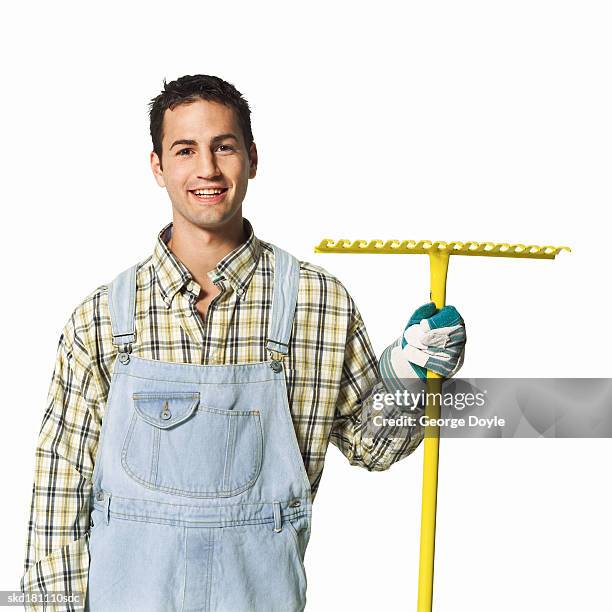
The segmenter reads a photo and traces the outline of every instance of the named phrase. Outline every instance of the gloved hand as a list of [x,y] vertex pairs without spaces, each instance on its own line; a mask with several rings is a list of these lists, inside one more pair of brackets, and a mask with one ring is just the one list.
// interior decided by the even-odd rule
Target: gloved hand
[[408,322],[402,337],[384,351],[379,362],[381,376],[397,383],[402,379],[415,378],[426,379],[426,369],[431,370],[449,379],[459,370],[463,362],[466,337],[464,321],[453,306],[446,306],[438,311],[432,301],[416,309]]

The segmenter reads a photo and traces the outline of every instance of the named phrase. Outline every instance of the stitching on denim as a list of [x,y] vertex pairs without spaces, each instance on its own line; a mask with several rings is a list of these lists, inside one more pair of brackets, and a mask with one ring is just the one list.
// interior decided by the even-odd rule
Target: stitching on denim
[[232,469],[228,465],[230,461],[231,452],[233,452],[231,441],[232,432],[235,428],[233,426],[234,421],[230,418],[231,419],[226,419],[227,427],[227,433],[225,447],[225,452],[223,469],[222,486],[223,489],[227,489],[230,485],[229,482],[230,482],[229,478],[228,469]]
[[[189,384],[208,385],[214,386],[223,385],[234,385],[241,386],[251,384],[257,384],[267,382],[275,382],[282,379],[282,377],[271,377],[258,380],[248,380],[236,382],[227,381],[223,382],[218,381],[210,382],[195,380],[178,380],[175,378],[161,378],[157,376],[147,377],[129,373],[123,373],[128,377],[143,380],[149,380],[159,382],[165,382]],[[182,365],[193,365],[191,364],[184,364],[169,362],[157,362],[173,366]],[[219,366],[213,365],[200,366],[196,364],[199,367],[233,367],[230,365]],[[264,362],[269,370],[268,362]]]
[[[151,516],[146,516],[134,514],[126,514],[115,510],[110,513],[111,517],[120,520],[139,522],[162,524],[175,527],[194,528],[199,526],[203,527],[216,528],[250,525],[274,524],[274,518],[250,519],[225,519],[218,521],[190,521],[176,518],[168,519],[163,517]],[[285,516],[284,520],[295,520],[307,514],[302,513],[297,515]]]
[[[232,508],[238,506],[259,506],[264,507],[271,504],[273,502],[264,500],[263,501],[253,502],[240,502],[229,504],[216,504],[212,507],[216,508]],[[182,508],[193,508],[196,507],[189,504],[179,504],[155,500],[152,500],[152,503],[156,504],[172,506]],[[139,502],[143,501],[142,498],[125,497],[116,495],[113,495],[113,499],[117,500],[134,501]],[[288,503],[296,498],[292,497],[282,501],[284,503]]]
[[212,562],[213,550],[215,546],[215,533],[211,531],[209,534],[209,547],[207,563],[207,580],[206,603],[205,609],[206,611],[210,610],[210,603],[211,593],[213,566]]
[[242,369],[245,368],[252,368],[256,366],[268,365],[268,361],[260,362],[245,362],[234,364],[196,364],[177,362],[170,362],[159,360],[140,357],[134,355],[132,356],[136,361],[140,361],[146,363],[158,363],[168,364],[192,368],[224,368],[231,367],[233,368],[238,367]]
[[200,399],[200,392],[190,392],[168,391],[160,392],[133,392],[131,397],[135,400],[158,399]]
[[189,491],[161,485],[154,485],[148,482],[133,472],[125,460],[125,457],[122,456],[122,465],[129,476],[142,485],[150,489],[162,491],[186,497],[203,498],[207,498],[230,497],[243,492],[252,486],[259,475],[261,463],[259,465],[250,481],[240,487],[230,491],[211,492]]
[[133,408],[129,427],[125,435],[122,447],[121,456],[121,460],[123,466],[124,464],[124,460],[127,464],[127,455],[129,444],[130,444],[137,416],[135,411]]
[[186,594],[187,576],[187,564],[188,554],[187,545],[188,547],[187,540],[187,531],[185,527],[183,527],[184,545],[184,552],[183,550],[184,558],[184,574],[183,585],[182,600],[180,610],[184,610]]
[[259,444],[255,443],[256,449],[256,462],[251,479],[244,484],[230,491],[216,491],[212,492],[190,491],[185,490],[174,487],[167,487],[149,482],[134,472],[127,462],[127,450],[132,441],[132,434],[136,417],[136,412],[134,411],[131,423],[122,448],[121,461],[122,466],[128,475],[137,482],[149,489],[163,491],[170,493],[187,497],[198,498],[209,498],[230,497],[243,492],[252,487],[260,474],[262,466],[263,442],[263,430],[260,415],[253,415],[256,419],[256,427],[259,433]]
[[156,484],[157,480],[158,465],[159,459],[159,453],[161,436],[161,432],[159,428],[154,428],[153,437],[153,445],[151,463],[151,470],[150,479],[153,484]]
[[207,412],[211,413],[220,414],[226,416],[257,416],[257,413],[261,411],[259,409],[249,410],[220,409],[211,407],[209,406],[201,405],[198,409],[197,413]]

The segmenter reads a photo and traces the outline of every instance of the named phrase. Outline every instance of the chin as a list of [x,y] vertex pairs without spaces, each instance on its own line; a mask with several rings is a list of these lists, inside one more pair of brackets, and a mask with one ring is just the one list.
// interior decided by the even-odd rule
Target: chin
[[185,203],[181,206],[173,206],[173,211],[175,216],[177,215],[183,218],[188,224],[205,229],[210,229],[222,226],[229,222],[233,218],[237,215],[240,216],[240,207],[229,207],[227,202],[222,203],[222,205],[194,206],[191,202]]
[[195,225],[204,229],[210,229],[222,226],[228,223],[233,216],[230,212],[225,210],[221,211],[214,211],[198,211],[199,213],[192,216],[189,220]]

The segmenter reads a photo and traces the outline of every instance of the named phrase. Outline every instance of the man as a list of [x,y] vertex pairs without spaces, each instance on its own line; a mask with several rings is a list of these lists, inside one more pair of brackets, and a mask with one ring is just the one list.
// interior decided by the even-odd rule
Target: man
[[[172,221],[158,233],[152,255],[92,292],[76,307],[63,330],[39,439],[22,591],[87,592],[89,610],[140,610],[289,611],[305,609],[306,583],[303,561],[310,534],[311,512],[330,440],[353,464],[371,471],[384,470],[413,451],[423,438],[422,429],[369,431],[373,394],[425,378],[425,366],[449,377],[461,366],[465,337],[463,321],[452,306],[437,312],[431,303],[416,310],[402,336],[385,351],[380,363],[381,374],[359,311],[343,285],[323,268],[298,260],[278,247],[257,238],[241,211],[249,180],[256,176],[258,161],[247,102],[232,85],[214,76],[195,75],[164,84],[164,89],[151,103],[152,169],[156,182],[167,190],[172,204]],[[71,605],[47,609],[75,609]]]

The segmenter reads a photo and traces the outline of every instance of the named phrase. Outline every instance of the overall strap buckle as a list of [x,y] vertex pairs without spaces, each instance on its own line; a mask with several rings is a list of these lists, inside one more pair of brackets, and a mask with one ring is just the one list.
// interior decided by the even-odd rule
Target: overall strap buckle
[[130,357],[129,355],[132,351],[132,345],[129,341],[128,343],[118,345],[118,355],[119,361],[123,364],[129,363]]
[[129,363],[132,350],[132,343],[136,341],[135,309],[136,305],[136,278],[139,262],[119,274],[107,287],[109,312],[111,321],[111,328],[113,339],[113,344],[118,348],[118,356],[120,363],[125,364]]
[[[284,358],[288,352],[288,345],[281,342],[276,341],[268,339],[266,345],[268,352],[270,360],[270,366],[273,371],[277,373],[282,370]],[[272,345],[274,344],[283,346],[275,349]]]

